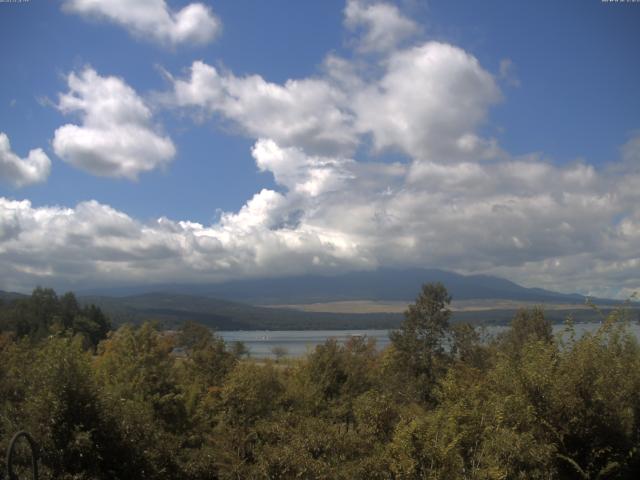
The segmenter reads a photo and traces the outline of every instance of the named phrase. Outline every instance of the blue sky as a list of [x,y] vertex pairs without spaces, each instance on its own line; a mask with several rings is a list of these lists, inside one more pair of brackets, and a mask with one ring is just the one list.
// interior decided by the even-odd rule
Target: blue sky
[[[4,63],[0,80],[0,130],[7,139],[0,146],[0,195],[3,199],[0,267],[5,288],[27,289],[38,283],[66,287],[176,281],[207,281],[308,272],[328,273],[382,266],[421,266],[499,274],[526,284],[561,290],[624,296],[640,287],[640,216],[632,187],[640,166],[640,56],[640,4],[593,1],[557,2],[445,2],[410,0],[393,3],[371,1],[273,2],[146,0],[131,9],[122,1],[35,1],[0,4],[0,49]],[[104,116],[104,105],[116,105],[116,114]]]

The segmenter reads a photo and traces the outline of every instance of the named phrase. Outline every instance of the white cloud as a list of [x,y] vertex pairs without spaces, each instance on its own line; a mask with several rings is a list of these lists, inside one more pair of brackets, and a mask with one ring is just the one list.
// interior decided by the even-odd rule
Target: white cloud
[[479,137],[477,130],[486,120],[489,108],[501,99],[501,93],[492,75],[481,67],[477,59],[459,48],[444,43],[428,42],[422,45],[392,53],[384,63],[383,75],[379,78],[362,78],[353,64],[335,56],[329,56],[324,64],[328,73],[324,77],[289,80],[282,85],[267,82],[257,75],[239,78],[230,73],[220,73],[216,68],[199,61],[193,63],[188,78],[173,79],[173,92],[165,96],[166,103],[182,107],[196,107],[206,112],[219,114],[240,126],[245,133],[256,138],[271,138],[281,145],[298,147],[312,153],[349,155],[362,140],[362,135],[371,134],[376,151],[395,149],[415,158],[431,161],[445,162],[469,159],[495,158],[503,154],[495,139]]
[[637,288],[640,268],[640,193],[623,192],[624,179],[612,169],[598,171],[582,163],[558,167],[534,157],[486,162],[387,164],[309,155],[295,147],[282,147],[271,140],[259,140],[252,149],[258,167],[271,172],[284,192],[263,189],[236,212],[225,212],[218,223],[207,226],[188,221],[176,221],[163,218],[145,224],[97,202],[85,202],[72,209],[33,206],[28,202],[0,200],[0,268],[5,277],[28,284],[66,281],[65,286],[113,283],[141,283],[171,281],[211,281],[258,276],[333,272],[389,266],[430,266],[465,272],[486,272],[504,275],[530,285],[602,295],[620,294]]
[[221,73],[214,67],[197,60],[191,67],[189,78],[174,80],[174,91],[169,102],[181,107],[199,107],[211,113],[218,113],[235,122],[250,136],[271,138],[284,145],[293,145],[320,152],[350,151],[355,147],[357,141],[350,114],[340,106],[348,100],[343,92],[321,79],[288,80],[283,86],[268,82],[258,75],[237,77],[230,73]]
[[355,107],[358,128],[363,133],[372,132],[375,149],[396,148],[412,157],[433,161],[446,161],[495,155],[496,147],[492,141],[479,138],[475,131],[486,119],[489,107],[500,100],[501,95],[492,75],[482,68],[477,59],[461,49],[451,45],[437,42],[428,42],[422,45],[393,53],[388,60],[384,77],[355,95]]
[[[187,78],[172,79],[173,91],[164,99],[173,105],[198,108],[234,122],[246,134],[257,139],[252,152],[259,170],[271,172],[283,192],[262,190],[237,213],[228,213],[212,229],[235,241],[233,258],[254,266],[268,261],[278,275],[298,270],[329,271],[359,267],[422,265],[460,271],[501,273],[529,284],[525,273],[530,270],[540,286],[552,286],[564,291],[603,292],[602,286],[577,270],[578,258],[590,265],[603,265],[610,259],[621,282],[608,273],[611,284],[621,284],[621,291],[632,287],[640,246],[637,184],[640,180],[635,136],[623,147],[620,161],[601,171],[581,161],[560,167],[536,154],[515,157],[502,149],[497,140],[481,133],[488,120],[490,108],[503,98],[495,76],[483,68],[475,57],[453,45],[432,41],[404,49],[392,48],[373,65],[329,55],[320,76],[273,84],[256,75],[239,77],[195,61]],[[392,149],[405,155],[404,163],[384,164],[374,160],[356,161],[349,155],[371,138],[374,153]],[[372,5],[352,1],[346,8],[364,9]],[[237,267],[227,275],[245,275],[247,270]],[[287,249],[301,264],[296,266],[286,255]],[[306,240],[305,255],[300,256],[301,238]],[[553,281],[542,272],[554,271]],[[251,249],[240,246],[246,240]]]
[[396,6],[383,2],[371,3],[360,0],[347,0],[345,11],[345,24],[350,30],[363,29],[365,34],[359,39],[358,48],[366,52],[387,52],[398,46],[401,42],[414,35],[419,31],[418,25],[413,21],[402,15]]
[[[442,42],[428,42],[405,48],[397,47],[411,28],[396,29],[404,21],[395,6],[351,1],[347,5],[345,22],[364,30],[359,48],[380,54],[347,60],[330,54],[318,75],[274,84],[257,75],[238,76],[197,60],[183,78],[172,78],[172,91],[159,97],[171,107],[191,108],[229,122],[256,141],[251,151],[258,169],[272,173],[278,189],[261,189],[236,211],[224,212],[219,221],[210,225],[164,218],[145,223],[93,200],[70,208],[36,206],[0,198],[0,278],[14,283],[3,288],[65,282],[66,287],[119,283],[206,281],[315,272],[328,273],[385,266],[436,267],[470,273],[484,272],[502,275],[529,285],[601,295],[620,295],[640,287],[640,136],[633,136],[621,149],[620,159],[601,169],[582,161],[558,165],[539,154],[515,156],[503,150],[497,140],[484,133],[491,107],[503,99],[496,78],[465,50]],[[60,110],[81,113],[82,126],[68,125],[57,130],[53,148],[66,160],[92,172],[134,178],[138,173],[166,164],[175,152],[171,141],[156,132],[148,106],[123,80],[86,71],[68,76],[70,92],[60,97]],[[403,154],[395,163],[366,155],[391,150]],[[378,17],[371,12],[392,12]],[[510,72],[503,64],[502,77]]]
[[16,187],[20,187],[45,181],[49,175],[51,167],[51,161],[43,150],[39,148],[30,150],[26,158],[21,158],[11,150],[11,146],[8,136],[4,133],[0,131],[0,180]]
[[351,160],[327,157],[308,156],[301,149],[293,148],[284,149],[277,145],[273,140],[261,139],[254,146],[252,153],[260,170],[265,171],[271,171],[274,175],[276,182],[286,187],[291,191],[315,197],[328,191],[335,191],[346,187],[348,181],[354,179],[355,175],[349,169],[356,163]]
[[68,77],[69,92],[60,95],[58,107],[63,113],[79,113],[82,121],[81,125],[66,124],[55,131],[53,145],[55,153],[65,161],[94,175],[136,179],[139,174],[167,165],[175,154],[175,148],[170,138],[159,134],[152,123],[152,113],[136,92],[121,79],[113,76],[102,77],[90,68],[86,68],[79,74],[71,73]]
[[239,125],[245,133],[255,138],[269,138],[284,146],[298,147],[311,153],[350,155],[362,140],[361,135],[372,134],[375,150],[396,149],[414,158],[443,162],[464,159],[493,158],[502,154],[495,140],[480,137],[476,132],[486,119],[490,107],[501,99],[501,93],[492,75],[481,67],[477,59],[459,48],[444,43],[428,42],[420,46],[392,53],[386,61],[383,75],[378,79],[363,79],[348,61],[330,55],[324,63],[328,74],[323,77],[288,80],[282,85],[267,82],[258,75],[237,77],[231,73],[221,73],[214,67],[199,61],[194,62],[187,78],[172,79],[173,91],[165,97],[165,102],[178,107],[196,107],[206,112],[219,114]]
[[201,3],[192,3],[177,11],[172,11],[164,0],[64,0],[63,9],[68,12],[94,18],[103,19],[122,26],[139,38],[151,39],[164,45],[197,44],[205,44],[210,42],[221,32],[222,24],[210,8]]
[[623,159],[627,164],[630,167],[640,171],[640,131],[634,135],[622,146],[621,150]]
[[188,221],[173,221],[163,218],[145,224],[111,208],[93,201],[81,203],[74,208],[33,207],[29,201],[16,201],[0,198],[0,271],[4,272],[2,288],[29,288],[36,282],[63,286],[69,288],[112,282],[206,281],[247,276],[269,275],[276,269],[281,274],[302,272],[310,268],[321,268],[337,264],[361,266],[358,256],[351,251],[352,245],[342,244],[340,235],[306,228],[276,228],[284,197],[270,190],[264,190],[257,194],[237,213],[224,214],[219,224],[208,227]]

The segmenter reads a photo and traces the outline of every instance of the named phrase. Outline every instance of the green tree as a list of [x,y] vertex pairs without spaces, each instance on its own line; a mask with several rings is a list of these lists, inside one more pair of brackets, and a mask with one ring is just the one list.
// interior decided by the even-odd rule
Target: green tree
[[444,286],[440,283],[422,285],[421,293],[416,300],[405,312],[405,318],[400,329],[391,332],[390,337],[398,373],[405,372],[412,380],[417,390],[417,395],[421,400],[429,402],[434,400],[432,390],[444,360],[444,344],[449,331],[449,322],[451,314],[449,308],[451,297]]
[[178,384],[177,373],[171,353],[174,347],[173,338],[157,331],[157,327],[149,322],[138,327],[122,326],[100,345],[94,365],[97,381],[106,407],[111,417],[117,421],[118,427],[138,470],[132,477],[145,478],[177,478],[182,451],[180,439],[188,430],[190,425],[184,401],[184,395]]
[[491,360],[491,351],[483,340],[480,333],[477,328],[468,323],[457,323],[451,329],[452,340],[451,349],[451,354],[453,358],[472,367],[484,370],[489,367]]
[[34,437],[39,445],[41,464],[41,478],[70,479],[82,478],[105,479],[125,479],[132,464],[115,425],[109,419],[93,375],[90,354],[84,351],[80,338],[51,337],[34,346],[25,340],[12,345],[0,352],[0,363],[4,366],[5,374],[0,376],[0,448],[4,451],[9,436],[19,430],[28,430]]
[[203,390],[213,386],[220,386],[224,378],[234,367],[238,359],[236,355],[228,349],[224,339],[205,326],[190,321],[185,323],[181,329],[176,343],[186,349],[187,357],[182,366],[186,375],[190,377],[190,382],[200,384]]
[[81,308],[74,294],[69,292],[60,297],[57,296],[54,290],[37,287],[30,297],[16,300],[2,308],[2,322],[5,329],[13,331],[17,337],[29,337],[32,341],[36,342],[53,334],[70,336],[81,335],[84,339],[87,347],[95,348],[100,341],[104,339],[111,328],[111,322],[98,307],[93,305],[86,306]]
[[238,359],[245,357],[250,357],[250,351],[244,342],[240,341],[235,341],[231,343],[231,351],[234,356]]
[[257,459],[256,451],[259,441],[256,429],[256,424],[270,420],[280,407],[284,388],[279,378],[278,373],[271,363],[261,365],[246,363],[239,363],[228,376],[222,389],[221,396],[219,423],[215,430],[216,439],[215,444],[216,455],[221,462],[220,473],[221,478],[252,478],[252,469]]
[[108,333],[111,329],[111,325],[110,321],[104,314],[99,307],[93,305],[89,305],[80,310],[74,317],[72,322],[71,329],[71,333],[81,335],[85,338],[89,345],[93,348],[97,347],[98,343],[106,338]]
[[549,344],[553,342],[553,332],[551,323],[545,317],[542,307],[535,307],[531,309],[521,309],[517,312],[512,321],[509,329],[498,337],[498,344],[501,350],[509,355],[517,357],[528,342],[539,341]]

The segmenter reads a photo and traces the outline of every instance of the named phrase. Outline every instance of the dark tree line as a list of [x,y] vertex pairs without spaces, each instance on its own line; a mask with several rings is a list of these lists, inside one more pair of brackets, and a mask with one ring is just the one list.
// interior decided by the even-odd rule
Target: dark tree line
[[66,333],[70,335],[81,335],[87,343],[95,347],[105,337],[112,327],[110,321],[97,306],[91,305],[81,307],[73,293],[69,292],[59,297],[54,290],[38,287],[32,292],[31,296],[10,301],[0,302],[0,332],[8,332],[19,338],[27,337],[33,341],[38,341],[54,333]]

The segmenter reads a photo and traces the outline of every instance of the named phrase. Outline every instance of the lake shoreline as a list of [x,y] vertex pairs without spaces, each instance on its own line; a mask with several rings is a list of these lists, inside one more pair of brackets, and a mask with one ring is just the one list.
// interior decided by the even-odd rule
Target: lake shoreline
[[[327,339],[334,338],[341,344],[354,337],[374,339],[378,349],[384,349],[390,344],[389,333],[392,329],[333,329],[329,330],[254,330],[216,331],[228,343],[240,341],[249,349],[251,358],[276,358],[273,349],[283,349],[287,352],[284,356],[297,358],[308,354],[318,345],[324,343]],[[603,324],[599,322],[574,322],[573,327],[578,337],[598,329]],[[494,336],[506,330],[509,325],[500,325],[486,326],[479,325],[489,337]],[[640,341],[640,325],[636,322],[628,322],[629,329]],[[566,324],[553,324],[553,334],[562,334]]]

